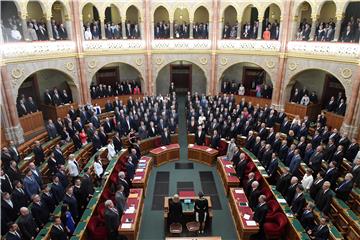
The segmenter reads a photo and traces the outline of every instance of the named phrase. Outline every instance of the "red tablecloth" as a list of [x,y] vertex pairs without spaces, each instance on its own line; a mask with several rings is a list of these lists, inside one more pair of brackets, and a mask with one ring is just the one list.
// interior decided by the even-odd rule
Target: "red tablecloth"
[[[136,217],[137,212],[141,211],[140,210],[139,207],[140,201],[142,197],[143,192],[142,189],[130,189],[130,194],[126,202],[127,210],[129,207],[133,207],[135,208],[135,212],[133,213],[126,213],[124,212],[121,219],[121,224],[126,223],[126,219],[132,219],[132,221],[131,223],[133,224]],[[132,197],[133,194],[137,194],[137,196],[133,198]]]
[[[244,192],[240,193],[236,193],[236,191],[243,191],[243,189],[239,188],[232,188],[231,190],[234,196],[236,206],[241,214],[241,220],[243,225],[251,228],[252,227],[256,228],[259,226],[249,226],[246,221],[253,221],[253,213],[252,209],[248,206],[243,206],[239,204],[242,203],[248,203],[248,200]],[[245,214],[249,215],[249,218],[247,219],[246,220],[244,216]]]
[[[240,182],[237,176],[233,176],[236,175],[236,172],[233,166],[232,167],[232,163],[233,162],[222,159],[219,159],[219,160],[223,166],[227,175],[227,178],[229,182]],[[227,165],[231,165],[231,167],[227,167]]]
[[179,197],[195,197],[196,195],[194,191],[180,191],[179,193]]

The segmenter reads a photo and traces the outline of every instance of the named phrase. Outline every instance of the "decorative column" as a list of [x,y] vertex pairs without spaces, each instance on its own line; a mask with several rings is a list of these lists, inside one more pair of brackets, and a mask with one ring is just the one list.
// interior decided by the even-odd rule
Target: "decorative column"
[[224,26],[225,25],[224,22],[224,18],[220,18],[222,19],[218,22],[218,32],[219,40],[224,38],[223,34]]
[[122,23],[122,35],[123,39],[127,39],[126,32],[126,19],[124,18],[121,23]]
[[[279,21],[279,36],[278,40],[280,40],[280,37],[282,33],[283,25],[282,27],[283,21],[283,17],[281,14]],[[290,39],[289,40],[291,41],[293,36],[292,31],[293,30],[290,30],[291,36],[290,34]]]
[[343,19],[343,15],[342,13],[337,15],[336,16],[336,22],[335,31],[334,40],[332,41],[337,41],[335,42],[339,41],[340,38],[341,28],[342,23]]
[[100,36],[101,34],[101,39],[105,40],[106,39],[105,28],[105,16],[99,16],[101,31]]
[[55,40],[53,36],[52,26],[51,21],[52,16],[48,16],[50,17],[46,17],[46,23],[48,35],[49,40],[53,41]]
[[151,19],[153,19],[150,13],[151,6],[150,1],[143,1],[144,7],[144,39],[146,43],[146,57],[145,55],[146,61],[146,79],[144,79],[146,85],[146,90],[144,90],[144,93],[146,93],[149,95],[154,95],[153,90],[152,65],[152,61],[151,44],[153,39],[149,36],[151,36],[151,32],[153,32],[153,29],[151,29],[152,21]]
[[[151,39],[154,40],[155,38],[155,30],[154,19],[152,18],[150,30],[151,34]],[[145,30],[145,27],[144,28]]]
[[83,44],[84,38],[80,36],[82,36],[83,29],[83,25],[77,24],[78,22],[82,23],[82,19],[80,19],[80,12],[79,1],[75,0],[71,0],[70,2],[74,25],[73,26],[73,31],[72,36],[73,34],[76,45],[76,62],[78,71],[79,87],[79,96],[80,96],[79,100],[79,104],[91,103],[90,91],[87,80],[85,72],[86,67],[84,57]]
[[25,13],[21,15],[22,27],[22,31],[24,40],[26,41],[30,41],[27,28],[27,13]]
[[207,31],[208,29],[208,35],[207,39],[208,39],[212,38],[209,36],[212,36],[213,28],[213,24],[212,20],[209,20],[208,26]]
[[[294,16],[292,19],[291,25],[292,27],[291,36],[290,40],[296,40],[297,32],[297,31],[299,27],[299,18],[298,16]],[[280,26],[281,29],[284,29],[282,28],[284,27]],[[281,36],[280,33],[279,36]]]
[[315,36],[316,26],[317,28],[318,22],[318,17],[320,16],[316,15],[312,15],[311,17],[312,21],[311,30],[309,38],[309,40],[314,40]]
[[13,97],[14,93],[13,93],[9,76],[6,66],[1,66],[1,86],[2,102],[3,106],[2,107],[4,111],[2,111],[2,117],[4,125],[5,136],[6,140],[12,140],[16,143],[19,144],[24,142],[23,130],[20,124],[19,118],[17,114],[16,104]]
[[260,17],[259,15],[258,19],[259,23],[257,36],[257,40],[261,40],[262,39],[263,23],[263,18],[262,16]]
[[193,19],[190,19],[189,28],[189,38],[192,39],[193,39]]
[[237,22],[238,22],[237,31],[237,35],[236,39],[240,39],[241,35],[241,31],[242,25],[241,19],[242,18],[238,17]]
[[[83,15],[80,19],[79,17],[80,25],[80,36],[84,41],[85,35],[84,37],[85,33],[84,33],[86,30],[85,26],[84,28]],[[72,35],[74,36],[74,40],[76,39],[76,35]],[[73,34],[75,31],[76,30],[73,30]]]
[[138,25],[140,33],[140,39],[144,39],[144,30],[145,32],[144,22],[141,18],[140,16],[138,21],[139,23]]
[[169,23],[170,21],[169,25],[170,23],[170,39],[173,39],[174,37],[174,22],[173,18],[169,18]]
[[[212,0],[213,17],[212,20],[215,24],[213,24],[212,29],[212,34],[208,36],[211,40],[211,67],[210,74],[211,72],[209,84],[211,85],[207,87],[207,94],[211,94],[214,95],[216,94],[217,74],[217,57],[216,55],[217,43],[221,38],[222,33],[221,35],[222,30],[221,26],[223,21],[218,21],[220,20],[219,7],[219,3],[220,4],[218,0]],[[220,34],[217,32],[219,30]],[[219,24],[215,23],[219,22]]]
[[[64,26],[67,32],[68,38],[68,40],[74,40],[73,37],[72,32],[73,34],[72,23],[70,18],[67,14],[67,16],[65,16],[65,21]],[[81,27],[83,26],[81,23]],[[82,34],[81,32],[81,36],[82,38]]]

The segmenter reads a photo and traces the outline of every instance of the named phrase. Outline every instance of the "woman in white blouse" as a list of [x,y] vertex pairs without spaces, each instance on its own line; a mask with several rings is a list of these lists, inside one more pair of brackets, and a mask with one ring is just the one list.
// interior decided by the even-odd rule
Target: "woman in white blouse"
[[245,93],[245,89],[242,83],[239,87],[238,91],[238,95],[243,96]]
[[304,187],[305,191],[308,192],[314,180],[312,175],[313,173],[312,169],[308,168],[307,170],[306,168],[306,172],[301,182],[303,187]]
[[113,141],[114,140],[110,139],[109,138],[107,147],[108,153],[107,157],[110,161],[116,154],[115,148],[114,146]]
[[96,174],[96,180],[97,186],[99,186],[101,182],[101,180],[104,170],[103,171],[103,166],[101,161],[101,157],[99,154],[95,159],[94,163],[93,167],[94,165],[95,176]]
[[90,28],[91,27],[87,27],[85,32],[84,33],[84,39],[87,40],[92,40],[92,34]]

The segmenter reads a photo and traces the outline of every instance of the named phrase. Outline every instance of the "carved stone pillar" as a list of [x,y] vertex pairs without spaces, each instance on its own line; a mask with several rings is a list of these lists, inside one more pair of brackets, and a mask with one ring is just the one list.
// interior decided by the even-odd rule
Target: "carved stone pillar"
[[189,29],[189,38],[192,39],[193,39],[193,19],[190,20]]
[[343,19],[343,15],[341,14],[337,15],[336,16],[336,20],[335,33],[333,42],[334,41],[338,41],[340,39],[341,27]]
[[222,18],[218,23],[218,34],[219,38],[217,39],[224,39],[223,33],[224,31],[224,26],[225,26],[224,22],[224,18]]
[[173,39],[174,37],[174,21],[171,17],[169,20],[170,21],[169,25],[170,23],[170,39]]
[[237,35],[236,39],[240,39],[241,35],[241,32],[242,24],[240,16],[237,21],[238,21],[237,31]]
[[12,140],[18,144],[24,143],[23,130],[20,124],[19,118],[17,114],[16,104],[13,97],[13,93],[8,73],[6,66],[1,66],[1,91],[3,103],[2,107],[4,111],[2,111],[2,118],[4,126],[5,136],[6,140]]
[[100,16],[100,26],[101,30],[100,35],[101,35],[101,39],[105,40],[106,39],[105,28],[105,18],[104,16]]
[[23,37],[25,41],[30,41],[27,28],[27,14],[25,13],[26,14],[22,14],[21,17],[22,25],[22,29]]
[[318,15],[312,15],[311,18],[312,19],[311,30],[309,38],[309,40],[314,40],[315,36],[316,29],[318,24]]
[[139,23],[138,25],[140,33],[140,39],[144,39],[145,35],[144,36],[145,30],[145,20],[143,21],[139,16]]
[[122,25],[122,35],[123,39],[127,39],[126,32],[126,19],[123,19],[122,23],[121,21]]
[[[67,36],[68,38],[66,39],[70,40],[74,40],[73,37],[72,33],[73,35],[72,23],[71,19],[67,16],[65,19],[65,21],[64,26],[67,32]],[[82,28],[82,23],[81,26]],[[82,34],[81,35],[82,37]]]
[[[292,27],[291,36],[290,40],[296,40],[297,32],[300,23],[299,22],[299,18],[298,16],[294,16],[292,19],[291,25]],[[280,24],[280,26],[281,32],[283,28]],[[279,36],[281,36],[280,33]]]
[[257,40],[261,40],[262,38],[263,21],[263,17],[258,17],[259,25],[258,27]]
[[46,19],[46,23],[48,35],[49,40],[53,41],[55,40],[53,36],[52,26],[51,21],[51,16],[47,18]]

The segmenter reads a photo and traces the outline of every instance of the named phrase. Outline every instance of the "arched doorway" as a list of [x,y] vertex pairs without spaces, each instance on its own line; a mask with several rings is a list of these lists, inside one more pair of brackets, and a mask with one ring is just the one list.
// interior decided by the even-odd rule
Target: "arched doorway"
[[14,1],[1,1],[1,19],[3,27],[2,28],[2,37],[5,43],[6,42],[11,42],[24,40],[24,37],[21,24],[23,23],[19,17],[19,12],[17,7]]
[[177,8],[174,13],[174,38],[189,38],[190,34],[189,23],[190,22],[189,17],[189,13],[187,9],[185,8]]
[[267,7],[264,14],[264,18],[262,27],[261,31],[262,33],[267,29],[269,32],[270,30],[270,40],[278,40],[280,32],[280,24],[281,12],[280,7],[276,4],[272,3],[269,7]]
[[237,36],[237,30],[238,26],[237,19],[237,14],[238,16],[236,9],[232,6],[228,6],[224,11],[224,25],[222,33],[222,38],[225,39],[235,39]]
[[322,6],[321,8],[317,27],[316,25],[315,40],[318,41],[331,41],[334,39],[335,31],[335,24],[336,4],[332,1],[326,1]]
[[194,14],[193,34],[193,38],[198,39],[208,39],[208,34],[209,28],[208,30],[209,18],[209,13],[207,9],[203,6],[199,6],[201,7],[197,8]]
[[[358,1],[353,1],[355,2],[350,2],[346,8],[345,12],[345,16],[342,25],[341,30],[341,34],[340,40],[344,42],[350,42],[359,43],[360,33],[360,24],[356,20],[360,18],[360,12],[359,10],[360,6],[360,2]],[[347,33],[349,29],[351,30],[352,28],[352,34],[347,34]]]
[[49,40],[49,30],[47,27],[43,6],[40,2],[36,1],[29,1],[27,5],[27,10],[29,22],[28,25],[28,29],[33,29],[36,31],[30,32],[29,37],[30,40]]
[[170,30],[169,13],[165,7],[161,6],[160,6],[155,10],[154,15],[154,37],[158,39],[165,39],[170,38]]
[[258,9],[251,4],[244,9],[242,16],[242,21],[243,25],[242,30],[242,38],[247,39],[256,39],[258,36],[258,30],[259,32],[258,25],[259,27],[258,18]]
[[[79,102],[79,93],[77,87],[70,76],[58,70],[50,69],[45,69],[36,72],[32,74],[28,77],[25,80],[20,86],[18,90],[17,103],[22,99],[28,100],[29,97],[32,97],[34,101],[40,110],[42,104],[47,104],[54,105],[53,99],[48,103],[44,93],[48,90],[51,97],[56,89],[60,98],[61,104],[70,103],[67,101],[75,102]],[[65,98],[64,89],[66,92],[67,98]]]
[[109,85],[114,92],[113,96],[114,95],[129,94],[128,92],[120,91],[116,92],[119,94],[115,94],[115,91],[120,89],[120,84],[124,87],[131,83],[132,89],[137,86],[139,87],[141,92],[145,88],[143,79],[140,72],[134,67],[130,65],[125,63],[121,63],[117,62],[118,63],[111,63],[104,66],[96,72],[93,77],[90,86],[90,90],[92,87],[96,87],[102,85],[107,87],[107,89]]
[[97,8],[91,3],[87,3],[83,8],[82,10],[82,14],[84,27],[85,34],[84,35],[85,40],[96,40],[101,39],[101,30],[99,18],[99,13]]
[[53,36],[55,40],[66,40],[69,38],[69,34],[71,34],[71,23],[67,20],[68,16],[67,10],[66,9],[63,3],[59,1],[57,1],[53,3],[52,8],[52,21],[51,21]]
[[295,36],[296,40],[302,40],[306,41],[310,39],[310,37],[312,21],[311,14],[312,16],[312,10],[311,5],[307,2],[302,2],[298,7],[296,14],[298,22],[297,20],[296,24],[297,24],[296,28],[296,32]]
[[113,4],[110,5],[110,6],[105,9],[105,35],[106,39],[120,39],[122,36],[122,23],[120,13],[118,8]]
[[197,65],[187,61],[175,61],[168,64],[161,69],[158,73],[156,80],[156,94],[168,94],[169,90],[170,82],[174,82],[176,92],[180,93],[184,93],[189,91],[193,93],[198,92],[199,94],[206,93],[206,89],[207,81],[204,71]]
[[[262,68],[259,65],[251,63],[238,63],[231,66],[224,71],[220,79],[219,83],[220,87],[222,93],[232,93],[241,95],[254,96],[271,99],[273,87],[271,79],[269,74]],[[244,87],[244,89],[241,88]]]
[[[346,96],[344,87],[340,81],[336,77],[330,73],[326,71],[318,69],[307,69],[295,75],[290,81],[285,90],[285,97],[286,101],[301,103],[301,100],[305,93],[310,97],[310,101],[321,106],[321,109],[327,109],[331,98],[334,97],[335,105],[328,109],[332,112],[339,113],[339,115],[343,115],[338,111],[337,106],[338,107],[342,98],[345,104],[344,114],[346,109]],[[298,96],[295,95],[295,91],[299,92]],[[311,96],[314,91],[315,96]]]
[[132,5],[127,9],[126,14],[126,34],[127,38],[138,39],[140,38],[140,31],[144,30],[142,29],[140,29],[139,22],[139,10],[133,5]]

